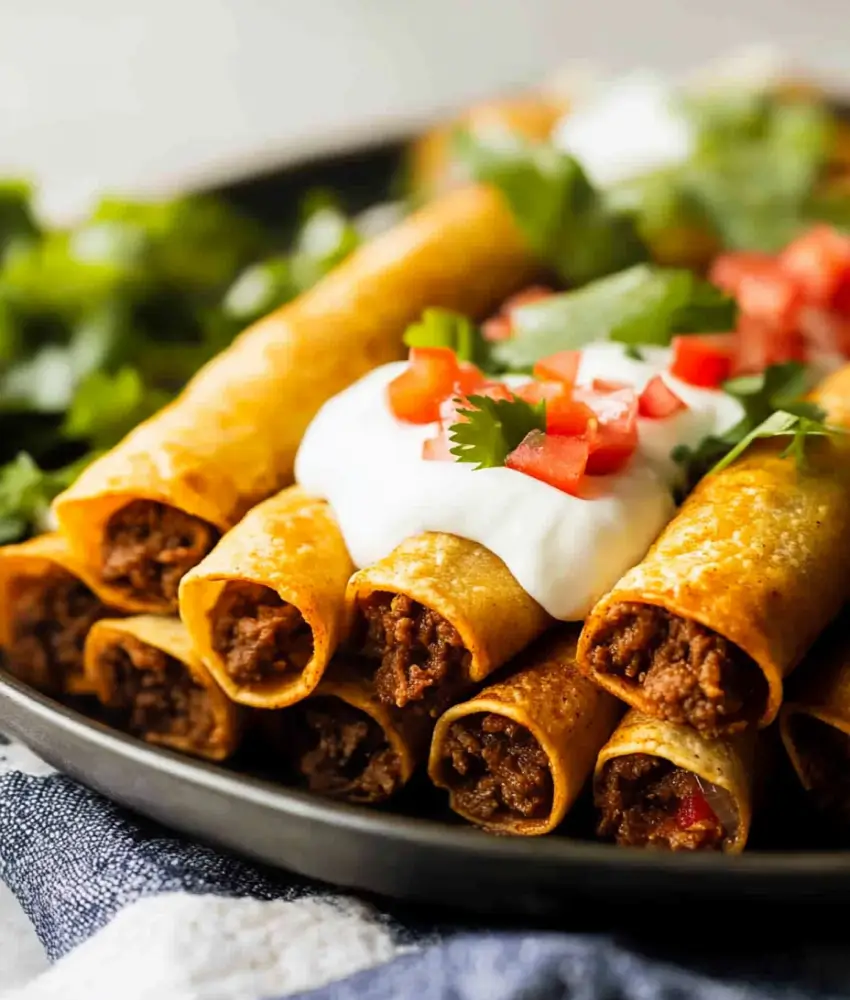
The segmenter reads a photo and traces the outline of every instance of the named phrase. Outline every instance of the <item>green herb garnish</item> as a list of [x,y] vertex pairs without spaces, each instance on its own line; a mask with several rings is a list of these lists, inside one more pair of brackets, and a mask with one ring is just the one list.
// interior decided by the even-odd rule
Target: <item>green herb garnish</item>
[[467,420],[451,425],[448,436],[454,445],[449,450],[460,462],[474,463],[477,469],[503,466],[506,458],[532,430],[545,430],[545,403],[531,404],[517,397],[510,400],[497,400],[487,397],[474,395],[468,398],[469,407],[461,410]]
[[819,421],[784,411],[778,410],[747,434],[721,459],[713,467],[708,474],[715,474],[728,466],[744,453],[753,442],[758,439],[791,435],[791,441],[782,453],[782,457],[794,456],[800,469],[805,466],[805,441],[808,436],[823,436],[838,431],[828,427]]
[[461,362],[471,362],[484,366],[486,363],[489,345],[484,340],[477,326],[461,314],[441,308],[431,308],[425,310],[420,320],[407,328],[403,338],[405,344],[409,347],[444,347],[453,350]]
[[502,192],[532,247],[568,284],[579,285],[646,259],[648,255],[630,215],[614,206],[592,186],[576,160],[550,145],[529,143],[512,134],[499,135],[498,140],[461,132],[455,135],[454,152],[475,179],[494,185]]
[[516,309],[512,314],[514,337],[493,346],[493,356],[501,365],[518,369],[531,367],[538,359],[561,350],[578,349],[590,343],[604,341],[620,342],[636,349],[643,345],[668,345],[675,332],[693,333],[734,328],[736,309],[735,302],[714,286],[687,270],[658,268],[650,265],[637,265],[629,269],[596,281],[578,290],[557,295]]

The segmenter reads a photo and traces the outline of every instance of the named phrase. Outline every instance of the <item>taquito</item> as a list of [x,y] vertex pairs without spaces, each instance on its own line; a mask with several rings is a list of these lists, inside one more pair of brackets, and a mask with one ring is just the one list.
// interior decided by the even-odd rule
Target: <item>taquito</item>
[[702,737],[690,727],[675,724],[632,710],[627,714],[599,754],[594,775],[594,800],[600,815],[597,833],[624,846],[642,846],[674,850],[718,850],[739,854],[746,846],[752,815],[755,733],[751,730],[729,738],[712,740]]
[[850,825],[850,639],[847,632],[850,617],[845,613],[814,647],[795,681],[780,714],[780,730],[783,743],[799,781],[825,815],[843,825]]
[[105,587],[111,603],[128,611],[175,612],[179,581],[250,508],[292,481],[294,457],[304,430],[323,402],[376,366],[403,357],[402,333],[427,307],[444,306],[480,318],[534,277],[538,268],[501,196],[487,188],[468,187],[445,196],[363,247],[309,291],[248,329],[194,377],[175,401],[130,433],[119,445],[89,466],[72,486],[54,501],[55,514],[76,555]]
[[521,587],[502,560],[478,543],[453,535],[430,532],[406,540],[386,558],[355,573],[348,585],[346,598],[354,648],[368,660],[379,661],[374,673],[378,695],[384,702],[401,707],[420,702],[435,716],[525,647],[554,621]]
[[850,452],[842,438],[822,437],[807,440],[805,469],[781,453],[788,443],[784,438],[758,441],[736,462],[700,482],[639,565],[628,571],[591,612],[580,637],[578,657],[579,666],[603,687],[646,714],[693,726],[708,737],[727,734],[757,723],[767,725],[775,718],[782,700],[783,681],[839,609],[850,582]]
[[221,687],[236,702],[259,708],[282,708],[304,698],[316,687],[343,635],[345,587],[354,569],[340,530],[327,503],[307,495],[294,485],[258,505],[225,535],[213,551],[184,577],[180,587],[180,614],[198,652]]
[[71,552],[66,542],[58,533],[43,534],[20,544],[0,547],[0,646],[5,666],[18,678],[48,694],[83,694],[89,692],[83,668],[83,645],[89,629],[98,618],[118,614],[104,602],[87,570]]
[[187,631],[177,619],[143,615],[120,619],[102,619],[92,627],[85,644],[85,670],[89,685],[117,727],[148,742],[212,760],[224,760],[236,750],[241,734],[240,710],[222,692],[193,649]]
[[575,666],[577,628],[565,627],[535,643],[521,658],[512,674],[463,703],[453,706],[439,719],[432,740],[428,772],[433,784],[448,790],[451,809],[469,821],[491,832],[524,835],[547,834],[561,823],[592,770],[596,756],[616,724],[622,708],[617,701],[582,675]]
[[810,394],[809,399],[824,410],[827,422],[834,426],[850,428],[850,364],[845,364],[822,380]]
[[433,723],[425,713],[402,712],[381,702],[377,696],[373,682],[344,662],[335,661],[313,694],[289,708],[276,712],[263,713],[262,724],[285,774],[313,792],[344,801],[365,804],[377,804],[388,799],[407,783],[418,764],[425,759]]

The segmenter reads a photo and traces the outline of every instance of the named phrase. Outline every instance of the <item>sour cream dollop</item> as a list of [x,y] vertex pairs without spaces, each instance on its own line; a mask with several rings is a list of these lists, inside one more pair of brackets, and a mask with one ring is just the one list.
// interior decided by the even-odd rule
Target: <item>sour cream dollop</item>
[[380,367],[326,403],[309,426],[296,459],[296,479],[307,490],[330,501],[354,563],[361,568],[385,557],[405,539],[430,530],[454,534],[481,543],[501,558],[524,589],[556,619],[579,621],[628,568],[639,561],[675,509],[670,491],[678,472],[669,452],[678,444],[696,445],[705,435],[724,432],[742,417],[740,405],[725,393],[694,388],[669,375],[669,351],[645,348],[643,362],[628,358],[620,344],[599,344],[584,349],[579,370],[579,385],[598,378],[627,382],[640,392],[652,376],[659,374],[689,407],[664,420],[639,419],[639,448],[625,469],[616,475],[586,478],[590,488],[579,498],[514,470],[502,468],[476,470],[471,464],[422,460],[422,442],[437,435],[437,424],[413,425],[396,420],[387,405],[386,387],[405,367],[404,361]]

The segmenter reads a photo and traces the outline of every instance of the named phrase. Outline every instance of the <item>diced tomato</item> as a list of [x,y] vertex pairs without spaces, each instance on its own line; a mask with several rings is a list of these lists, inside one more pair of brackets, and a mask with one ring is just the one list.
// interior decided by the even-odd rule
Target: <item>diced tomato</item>
[[513,328],[511,314],[514,309],[531,304],[554,294],[553,290],[544,286],[531,286],[506,300],[497,314],[484,322],[482,326],[482,335],[487,341],[495,342],[510,339],[513,335]]
[[756,318],[782,330],[791,330],[795,328],[805,299],[803,288],[794,276],[782,270],[776,259],[765,255],[749,253],[734,253],[720,256],[712,267],[711,276],[712,281],[735,297],[743,315]]
[[707,822],[717,823],[717,817],[704,796],[699,791],[692,794],[683,796],[680,802],[675,817],[677,825],[684,830],[691,829],[699,824]]
[[850,271],[842,279],[832,297],[830,304],[831,310],[845,317],[850,316]]
[[549,402],[568,393],[568,387],[561,382],[532,380],[521,385],[513,387],[512,392],[518,397],[528,403],[537,404],[543,401]]
[[638,405],[639,415],[651,419],[665,419],[682,410],[688,408],[684,402],[664,381],[660,376],[656,375],[648,382],[639,398]]
[[797,282],[808,302],[815,305],[831,306],[834,298],[850,275],[850,239],[827,224],[814,226],[789,244],[780,254],[778,260],[781,271]]
[[736,339],[734,334],[713,334],[711,335],[691,335],[674,337],[672,342],[673,352],[673,360],[670,369],[673,375],[692,385],[707,388],[717,388],[730,376],[735,355]]
[[496,342],[508,340],[513,336],[513,329],[511,320],[509,316],[499,314],[484,321],[481,328],[482,335],[485,340],[492,342]]
[[426,439],[423,443],[422,450],[422,458],[425,460],[436,461],[454,461],[455,457],[450,452],[450,444],[446,431],[443,428],[435,438]]
[[630,384],[613,380],[601,379],[592,379],[591,386],[595,392],[606,394],[621,393],[625,390],[633,393],[633,388]]
[[565,437],[546,434],[538,430],[533,430],[523,440],[518,447],[507,456],[505,463],[507,467],[531,476],[567,493],[575,494],[584,476],[588,461],[589,449],[587,440],[579,437]]
[[436,421],[439,417],[440,403],[452,393],[455,384],[459,377],[460,371],[455,353],[447,348],[411,348],[408,367],[388,385],[389,406],[397,418],[406,422],[418,424]]
[[806,350],[806,359],[813,363],[819,358],[834,356],[850,358],[850,316],[842,315],[834,311],[830,311],[808,306],[801,315],[801,328]]
[[[805,339],[799,327],[792,329],[779,329],[757,318],[741,315],[736,333],[736,343],[735,356],[732,367],[732,374],[736,375],[761,372],[770,365],[794,361],[804,362],[806,358],[806,350]],[[805,309],[800,315],[802,321]]]
[[575,390],[574,397],[577,401],[585,403],[593,412],[598,420],[589,424],[587,433],[590,450],[587,472],[593,475],[608,475],[620,470],[632,456],[638,444],[638,430],[637,425],[638,401],[634,388],[603,380],[595,380],[590,387],[581,387]]
[[575,399],[565,393],[560,396],[547,401],[546,412],[546,432],[551,435],[568,436],[584,436],[592,425],[594,432],[597,421],[596,413],[585,403]]
[[574,385],[577,377],[581,356],[579,351],[568,350],[559,352],[537,361],[534,366],[533,373],[537,379],[547,379],[560,381],[568,385]]
[[488,385],[488,381],[486,377],[477,366],[469,362],[462,362],[459,366],[459,375],[453,388],[454,392],[464,395],[473,394]]

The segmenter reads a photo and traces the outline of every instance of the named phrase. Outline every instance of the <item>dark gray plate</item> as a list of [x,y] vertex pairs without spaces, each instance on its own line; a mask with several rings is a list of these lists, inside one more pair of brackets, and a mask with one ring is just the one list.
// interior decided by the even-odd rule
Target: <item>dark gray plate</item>
[[407,899],[541,916],[568,911],[582,894],[631,900],[650,897],[656,902],[698,897],[747,899],[850,900],[850,850],[756,851],[737,858],[709,855],[678,855],[622,849],[557,835],[545,838],[498,838],[444,821],[341,805],[240,772],[204,763],[143,744],[36,693],[5,674],[0,674],[0,729],[21,740],[53,765],[120,803],[173,828],[263,862],[335,884]]

